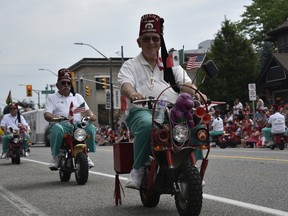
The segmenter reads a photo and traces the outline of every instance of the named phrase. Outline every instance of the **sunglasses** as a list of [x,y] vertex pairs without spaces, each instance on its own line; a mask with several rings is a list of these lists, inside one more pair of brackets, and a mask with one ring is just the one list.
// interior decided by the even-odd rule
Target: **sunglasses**
[[154,43],[158,43],[160,41],[160,37],[156,36],[144,36],[142,39],[143,42],[146,43],[150,42],[151,40],[151,38]]
[[10,108],[10,110],[16,110],[18,108]]
[[65,86],[63,85],[69,85],[70,87],[71,83],[70,81],[61,81],[61,85]]

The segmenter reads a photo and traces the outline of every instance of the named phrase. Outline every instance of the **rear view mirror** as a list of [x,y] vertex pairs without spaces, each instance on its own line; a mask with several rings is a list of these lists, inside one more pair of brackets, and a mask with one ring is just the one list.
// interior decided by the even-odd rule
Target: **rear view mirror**
[[213,77],[218,73],[218,69],[214,62],[211,60],[210,60],[206,61],[206,62],[202,64],[202,66],[206,72],[207,75],[208,73],[208,76],[212,78]]

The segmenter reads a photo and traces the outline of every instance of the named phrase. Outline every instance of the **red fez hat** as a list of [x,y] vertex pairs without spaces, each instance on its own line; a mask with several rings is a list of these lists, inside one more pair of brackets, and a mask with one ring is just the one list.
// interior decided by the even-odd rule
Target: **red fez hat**
[[142,16],[140,22],[140,27],[139,36],[140,36],[145,33],[156,33],[160,35],[161,33],[161,28],[160,17],[158,15],[154,14],[146,14]]
[[58,73],[58,81],[63,79],[67,79],[71,80],[72,78],[71,72],[67,69],[65,68],[63,68],[59,70]]

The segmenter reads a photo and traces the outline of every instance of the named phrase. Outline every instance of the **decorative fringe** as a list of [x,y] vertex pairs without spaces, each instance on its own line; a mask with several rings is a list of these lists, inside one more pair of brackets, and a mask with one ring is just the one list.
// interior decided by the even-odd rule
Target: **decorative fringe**
[[123,188],[119,179],[119,175],[120,174],[116,173],[115,178],[115,186],[114,193],[115,205],[118,206],[118,202],[121,206],[122,205],[121,194],[121,189],[124,196],[125,196]]
[[201,180],[203,180],[204,176],[204,174],[208,165],[208,159],[204,158],[202,161],[201,165],[200,174]]

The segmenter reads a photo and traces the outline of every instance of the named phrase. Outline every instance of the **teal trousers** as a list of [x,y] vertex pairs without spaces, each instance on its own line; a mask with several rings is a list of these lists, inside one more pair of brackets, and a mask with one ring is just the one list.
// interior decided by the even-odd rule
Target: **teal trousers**
[[[127,125],[134,137],[134,162],[133,167],[134,169],[138,169],[144,166],[146,161],[147,161],[151,152],[151,138],[152,118],[152,114],[151,110],[141,109],[137,108],[133,108],[129,111],[129,115],[126,121]],[[196,150],[195,154],[197,160],[202,159],[203,159],[203,154],[202,150]],[[191,129],[191,134],[195,134],[196,128]],[[192,141],[194,141],[193,138]]]
[[[58,156],[60,148],[61,148],[64,136],[64,134],[70,133],[73,129],[73,126],[69,123],[65,123],[60,122],[62,123],[56,123],[51,126],[49,130],[50,134],[50,139],[51,155],[54,156]],[[86,140],[87,148],[88,148],[88,152],[96,152],[96,145],[95,140],[96,132],[96,128],[93,124],[89,123],[84,129],[86,132],[90,137],[90,138]]]
[[[267,128],[269,127],[266,127],[262,128],[261,132],[265,138],[266,141],[270,141],[272,136],[271,127]],[[284,134],[287,135],[287,129],[286,127]]]
[[[2,153],[6,153],[8,151],[9,145],[9,140],[7,135],[5,134],[6,135],[2,135]],[[30,136],[29,133],[25,133],[25,138],[23,142],[23,146],[25,150],[28,149],[28,140],[30,140]]]

